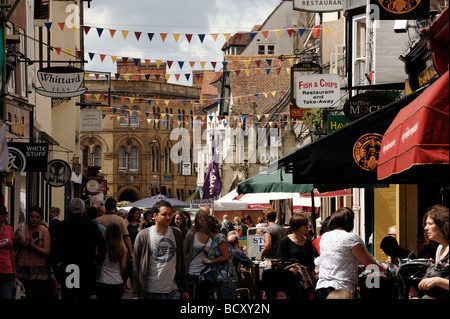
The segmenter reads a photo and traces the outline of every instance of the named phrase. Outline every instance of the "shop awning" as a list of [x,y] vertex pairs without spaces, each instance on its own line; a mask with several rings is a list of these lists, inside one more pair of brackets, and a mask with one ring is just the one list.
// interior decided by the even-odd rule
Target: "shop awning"
[[448,176],[449,162],[449,73],[448,71],[426,89],[420,96],[400,111],[383,136],[377,172],[379,181],[392,176],[405,174],[413,178],[421,178],[420,175],[429,175],[441,180]]
[[[323,186],[325,184],[340,184],[334,190],[355,187],[376,187],[380,182],[377,178],[376,165],[383,135],[398,113],[400,109],[409,104],[424,91],[420,89],[403,98],[393,102],[376,111],[365,116],[309,144],[269,165],[269,171],[273,171],[283,167],[287,173],[292,173],[293,183],[311,183],[321,191],[331,189]],[[389,178],[381,183],[407,183],[407,181],[400,181]]]
[[276,171],[271,173],[266,171],[258,174],[243,181],[238,184],[237,190],[238,194],[258,193],[281,192],[288,192],[305,193],[310,192],[314,189],[312,184],[294,184],[292,174],[285,173],[284,169],[280,169]]

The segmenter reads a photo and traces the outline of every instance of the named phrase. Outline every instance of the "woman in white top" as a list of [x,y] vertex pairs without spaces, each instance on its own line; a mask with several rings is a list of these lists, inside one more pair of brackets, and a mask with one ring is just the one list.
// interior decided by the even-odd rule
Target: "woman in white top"
[[[424,224],[424,231],[426,239],[439,243],[436,253],[435,261],[435,265],[441,268],[449,268],[449,209],[441,205],[433,205],[426,213],[423,218]],[[433,277],[422,279],[419,283],[418,288],[426,294],[423,298],[449,298],[449,278],[437,277]]]
[[351,232],[354,226],[354,212],[350,209],[346,207],[339,209],[331,215],[328,228],[328,232],[324,233],[320,242],[321,260],[319,275],[319,279],[316,286],[316,295],[317,299],[325,299],[330,292],[334,290],[348,290],[355,296],[358,281],[358,266],[361,264],[365,266],[374,265],[378,265],[381,271],[386,271],[388,268],[387,264],[378,264],[374,258],[367,250],[361,238],[357,235]]
[[188,286],[191,299],[201,299],[210,298],[210,294],[213,293],[205,283],[203,284],[198,281],[199,277],[203,270],[205,274],[209,270],[201,261],[202,259],[207,257],[211,244],[212,240],[205,232],[205,219],[209,216],[204,210],[199,210],[196,214],[193,227],[187,232],[184,243],[184,252],[186,263],[188,278]]
[[127,264],[127,250],[123,240],[122,232],[120,226],[115,223],[110,223],[106,228],[104,236],[106,244],[107,252],[105,259],[101,266],[101,270],[98,280],[97,278],[96,293],[98,299],[121,299],[123,295],[123,277],[125,273]]

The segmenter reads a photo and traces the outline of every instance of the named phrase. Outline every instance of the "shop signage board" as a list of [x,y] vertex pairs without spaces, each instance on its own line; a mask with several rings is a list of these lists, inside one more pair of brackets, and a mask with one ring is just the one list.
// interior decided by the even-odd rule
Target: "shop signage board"
[[16,172],[47,172],[48,154],[48,143],[8,143],[8,169],[13,170]]
[[193,209],[199,209],[200,207],[205,205],[211,208],[212,210],[214,207],[214,200],[212,199],[194,199],[190,201],[190,208]]
[[293,0],[293,9],[298,11],[319,12],[326,12],[343,11],[343,5],[345,0]]
[[37,75],[39,81],[42,86],[35,89],[37,93],[44,96],[54,98],[68,98],[78,96],[84,94],[87,90],[87,88],[81,87],[84,79],[84,71],[78,68],[70,67],[49,67],[38,70]]
[[294,82],[296,98],[296,105],[300,108],[324,108],[337,106],[341,97],[340,90],[340,79],[339,75],[333,74],[313,74],[309,75],[301,75],[295,78]]
[[46,182],[50,185],[54,187],[61,187],[65,185],[70,181],[72,173],[71,169],[68,163],[62,160],[56,159],[48,162],[47,167],[47,171],[43,175]]
[[327,129],[328,134],[343,127],[347,125],[352,122],[344,115],[339,114],[337,115],[327,115],[327,121],[328,131]]
[[372,11],[371,16],[376,20],[406,20],[427,19],[429,18],[430,0],[394,0],[371,0],[370,2]]
[[343,107],[345,116],[352,121],[356,120],[368,114],[373,112],[394,101],[395,99],[390,96],[384,94],[374,93],[363,93],[352,97],[347,100]]
[[97,132],[102,130],[102,111],[97,109],[81,109],[80,112],[80,128],[81,132]]
[[261,252],[264,248],[265,247],[264,236],[264,231],[265,227],[263,228],[258,228],[250,227],[247,231],[247,256],[250,258],[254,257],[255,259],[259,259],[261,254]]

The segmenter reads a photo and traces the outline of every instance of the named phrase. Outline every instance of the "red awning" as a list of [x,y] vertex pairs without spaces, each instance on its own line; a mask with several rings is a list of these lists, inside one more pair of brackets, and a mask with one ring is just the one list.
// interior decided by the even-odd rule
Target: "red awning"
[[447,171],[449,162],[449,72],[447,71],[411,103],[402,109],[400,111],[385,133],[383,137],[379,156],[377,174],[379,180],[386,178],[393,174],[397,174],[407,170],[417,165],[438,164],[443,164],[441,167]]

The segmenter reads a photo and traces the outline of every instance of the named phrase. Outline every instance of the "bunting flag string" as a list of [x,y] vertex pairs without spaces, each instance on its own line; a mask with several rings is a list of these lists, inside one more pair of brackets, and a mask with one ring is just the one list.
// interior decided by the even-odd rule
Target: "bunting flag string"
[[[266,41],[272,33],[279,39],[282,34],[290,37],[291,39],[295,31],[299,33],[300,37],[304,36],[305,31],[311,31],[314,38],[320,38],[322,32],[328,37],[330,33],[331,29],[342,29],[342,27],[323,27],[319,25],[311,28],[291,28],[271,30],[244,32],[237,32],[235,34],[240,42],[244,35],[248,35],[252,41],[259,32]],[[222,35],[226,42],[228,43],[231,37],[231,33],[185,33],[178,32],[174,33],[159,33],[160,37],[159,38],[164,44],[168,38],[172,38],[175,43],[178,43],[181,38],[185,38],[188,43],[191,44],[193,39],[197,39],[202,45],[207,36],[214,42],[217,42],[218,36]],[[103,31],[108,28],[83,25],[77,25],[73,24],[68,28],[65,22],[45,22],[45,26],[49,32],[52,28],[53,24],[57,24],[62,33],[69,28],[74,33],[76,29],[83,28],[85,35],[90,34],[90,30],[96,28],[98,37],[100,38],[105,36]],[[123,40],[127,39],[130,32],[134,33],[136,41],[140,41],[143,33],[147,34],[149,42],[153,42],[155,33],[151,32],[134,31],[126,30],[108,29],[110,38],[114,38],[117,31],[121,32]]]
[[[124,57],[120,57],[125,64],[129,60],[133,60],[134,65],[138,67],[143,61],[148,68],[150,62],[154,62],[159,69],[164,62],[170,70],[174,63],[179,66],[180,70],[187,67],[184,67],[188,65],[192,71],[198,63],[203,71],[208,63],[214,70],[218,66],[226,67],[232,61],[201,61],[191,60],[187,61],[183,60],[167,60],[144,58]],[[232,62],[236,70],[242,62],[248,70],[250,63],[252,63],[259,69],[264,67],[260,66],[262,62],[267,64],[268,68],[270,68],[274,60],[278,61],[278,65],[281,67],[283,61],[279,58],[274,59],[263,59],[241,60],[233,60]],[[80,58],[87,53],[90,61],[91,61],[97,56],[99,56],[101,62],[105,61],[106,56],[110,57],[112,63],[116,63],[119,57],[117,56],[101,53],[76,50],[76,56]],[[64,49],[60,47],[53,47],[58,55],[62,53],[71,54],[72,50],[70,49]],[[290,57],[285,59],[292,66],[297,58]]]
[[[214,98],[186,100],[170,99],[154,99],[138,97],[121,96],[117,95],[111,95],[112,101],[120,100],[124,104],[128,102],[131,104],[142,104],[146,103],[149,107],[153,101],[158,106],[162,105],[169,106],[180,106],[180,102],[184,107],[188,101],[192,105],[196,104],[204,106],[210,105],[216,102],[220,103],[221,101],[230,102],[230,98]],[[278,94],[281,98],[286,92],[284,89],[280,91],[274,91],[249,94],[241,96],[234,96],[232,99],[235,104],[240,104],[245,98],[248,102],[251,98],[255,97],[258,101],[262,96],[267,99],[270,95],[275,98]],[[108,100],[108,94],[88,94],[86,93],[82,95],[86,101],[95,101],[99,102]],[[135,112],[134,110],[128,109],[123,106],[120,109],[122,113],[127,112]],[[116,113],[117,108],[113,108],[113,113]],[[136,111],[137,112],[142,112],[138,114],[141,115],[143,111]],[[268,116],[266,113],[266,120]],[[109,107],[105,110],[108,111]]]
[[[115,80],[138,81],[142,80],[151,81],[160,81],[161,78],[165,78],[167,82],[172,76],[175,77],[176,81],[179,81],[181,75],[184,75],[188,82],[191,76],[191,72],[181,72],[179,73],[153,74],[129,73],[115,73],[113,76]],[[243,70],[248,78],[253,72],[257,75],[263,75],[268,76],[271,74],[280,75],[281,70],[285,70],[290,75],[290,67],[272,67],[274,68],[254,69],[237,69],[225,71],[205,71],[204,76],[208,79],[214,74],[217,78],[221,78],[224,72],[226,77],[230,77],[233,72],[237,77]],[[109,75],[100,75],[99,73],[91,72],[85,72],[85,79],[88,80],[92,79],[99,80],[108,79]],[[200,79],[201,73],[197,73],[193,75],[196,79]],[[262,69],[266,72],[261,72]]]
[[[112,121],[115,115],[118,121],[123,120],[128,124],[131,119],[131,123],[141,123],[145,120],[141,117],[144,115],[148,123],[154,122],[156,125],[160,120],[164,125],[169,124],[173,126],[173,118],[178,118],[178,125],[181,126],[184,122],[186,125],[195,124],[200,118],[202,127],[207,123],[210,126],[215,123],[216,127],[221,124],[225,127],[241,127],[245,124],[248,127],[253,124],[256,128],[259,125],[273,127],[273,124],[280,128],[282,123],[287,127],[289,120],[289,115],[285,113],[264,114],[232,116],[216,116],[214,121],[214,116],[210,116],[208,122],[205,115],[192,115],[165,113],[155,113],[129,109],[124,105],[119,108],[113,107],[91,106],[90,108],[104,109],[106,113],[101,115],[103,119],[107,118]],[[134,102],[141,103],[146,102],[149,106],[154,100],[158,107],[162,103],[169,107],[170,103],[176,106],[181,102],[184,106],[188,101],[193,105],[196,103],[203,105],[206,100],[166,100],[118,96],[112,95],[113,100],[121,99],[123,104],[128,99],[132,105]],[[107,101],[108,94],[84,94],[85,100],[91,100],[93,95],[98,102],[102,98]],[[278,93],[281,97],[285,91],[273,91],[269,92],[274,96]],[[216,101],[219,103],[221,99],[206,99],[208,105]],[[241,102],[244,96],[239,96],[232,99],[237,103]],[[259,93],[249,95],[245,95],[246,98],[253,96],[259,95]],[[263,95],[267,97],[269,95],[263,92]],[[229,103],[229,98],[224,99]],[[106,117],[109,112],[113,112]],[[295,125],[295,120],[291,125]]]
[[[168,125],[173,126],[175,122],[174,118],[178,119],[177,123],[179,127],[186,125],[196,125],[200,124],[203,128],[207,123],[210,128],[213,124],[217,127],[221,124],[225,129],[226,127],[233,128],[248,128],[252,126],[256,128],[259,126],[263,127],[267,126],[271,128],[275,126],[279,128],[283,126],[287,127],[290,123],[293,126],[300,124],[301,125],[305,124],[303,120],[295,119],[291,120],[289,114],[285,113],[263,114],[256,115],[257,122],[254,115],[226,116],[209,116],[209,121],[206,115],[188,115],[161,113],[157,113],[144,112],[133,110],[132,109],[129,115],[130,110],[121,108],[122,109],[113,108],[113,114],[102,114],[102,120],[109,119],[111,122],[115,118],[119,121],[123,120],[126,123],[143,123],[145,119],[141,118],[141,114],[145,113],[147,123],[149,124],[153,122],[156,126],[160,122],[164,125]],[[122,111],[116,115],[117,110]],[[96,106],[91,106],[90,109],[92,109]],[[261,121],[262,117],[266,121]],[[160,118],[156,117],[160,114]],[[102,107],[96,107],[99,109]]]

